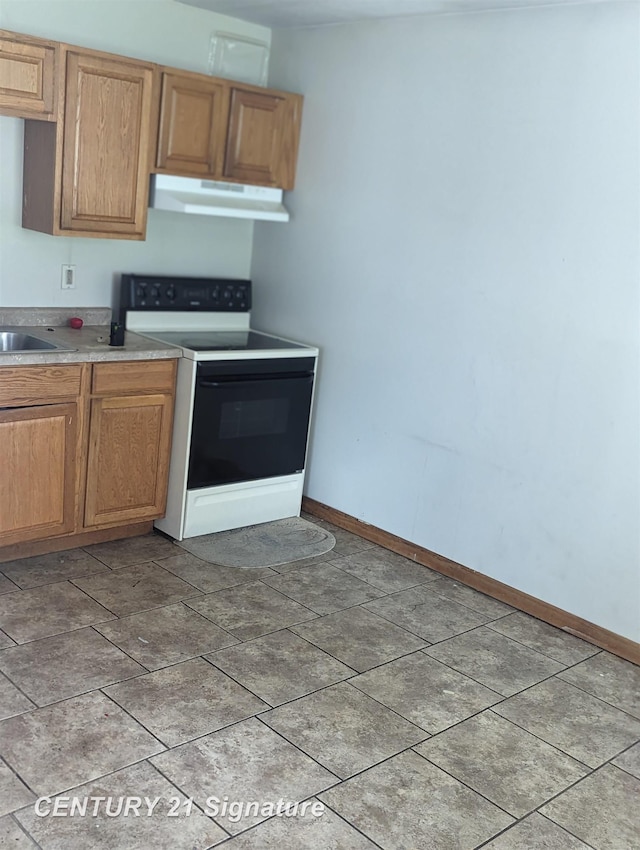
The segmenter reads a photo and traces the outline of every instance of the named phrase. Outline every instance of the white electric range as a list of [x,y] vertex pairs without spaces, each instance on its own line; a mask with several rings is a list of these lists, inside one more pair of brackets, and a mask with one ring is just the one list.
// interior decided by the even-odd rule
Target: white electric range
[[251,282],[247,280],[122,275],[120,312],[127,329],[180,348],[166,516],[154,525],[176,540],[299,515],[300,511],[318,348],[252,330],[250,326]]

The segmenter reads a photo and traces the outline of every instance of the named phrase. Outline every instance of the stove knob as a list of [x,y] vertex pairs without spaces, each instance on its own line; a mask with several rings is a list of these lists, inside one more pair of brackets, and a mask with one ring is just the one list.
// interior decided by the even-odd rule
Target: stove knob
[[176,291],[174,286],[169,286],[166,292],[166,296],[169,301],[174,301],[174,300],[176,296]]
[[146,297],[146,284],[141,284],[136,287],[135,294],[135,298],[144,300]]
[[151,298],[158,299],[160,296],[160,287],[157,285],[155,285],[151,287]]

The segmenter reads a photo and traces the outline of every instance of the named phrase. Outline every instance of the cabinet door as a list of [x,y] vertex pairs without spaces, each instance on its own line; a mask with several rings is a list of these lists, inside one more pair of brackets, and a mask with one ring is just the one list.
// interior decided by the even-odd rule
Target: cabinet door
[[293,189],[298,145],[301,105],[301,96],[245,89],[233,87],[231,91],[231,100],[224,172],[225,177],[248,183],[275,186],[286,189]]
[[49,120],[54,119],[56,48],[54,44],[10,35],[0,33],[0,113],[19,117]]
[[156,166],[159,171],[190,176],[218,176],[222,173],[228,106],[228,89],[224,84],[190,75],[163,73],[161,107]]
[[108,236],[113,235],[144,239],[148,199],[148,158],[153,76],[151,66],[133,61],[106,58],[88,53],[69,51],[67,55],[62,174],[61,228]]
[[76,404],[54,404],[48,405],[0,411],[0,461],[3,484],[0,488],[0,545],[56,536],[73,531],[75,507]]
[[112,525],[162,516],[165,509],[172,421],[173,396],[166,394],[93,399],[91,406],[85,511],[85,526]]

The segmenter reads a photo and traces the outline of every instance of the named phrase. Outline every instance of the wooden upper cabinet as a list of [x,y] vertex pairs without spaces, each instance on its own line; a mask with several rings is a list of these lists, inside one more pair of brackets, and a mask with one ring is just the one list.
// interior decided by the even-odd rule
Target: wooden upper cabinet
[[104,236],[144,238],[148,198],[149,163],[148,158],[153,81],[153,67],[149,64],[91,53],[69,50],[66,56],[66,75],[60,221],[60,229]]
[[249,89],[232,87],[226,152],[224,168],[224,177],[248,183],[276,186],[285,189],[292,189],[294,184],[300,126],[302,98],[298,95],[253,88]]
[[57,45],[53,43],[0,31],[0,113],[20,117],[44,120],[55,120],[56,90]]
[[291,189],[294,184],[300,126],[302,96],[251,86],[237,86],[231,81],[167,69],[163,74],[158,140],[155,171],[188,176],[203,177]]
[[23,199],[22,226],[48,234],[144,240],[145,236],[150,173],[156,172],[290,189],[294,188],[303,96],[157,65],[0,30],[0,113],[26,118],[24,132]]
[[156,165],[156,170],[189,176],[219,176],[222,172],[227,121],[228,103],[228,87],[220,81],[206,78],[196,74],[163,72]]

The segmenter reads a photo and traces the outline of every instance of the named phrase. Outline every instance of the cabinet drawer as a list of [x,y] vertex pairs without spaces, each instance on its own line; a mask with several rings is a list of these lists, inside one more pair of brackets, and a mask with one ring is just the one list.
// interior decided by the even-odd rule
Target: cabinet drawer
[[175,383],[176,363],[175,358],[170,360],[153,360],[96,364],[93,368],[92,391],[93,395],[111,395],[116,394],[159,391],[168,392],[173,392]]
[[55,402],[75,399],[80,393],[82,366],[80,364],[71,366],[38,366],[0,367],[0,407],[18,407],[40,403]]

